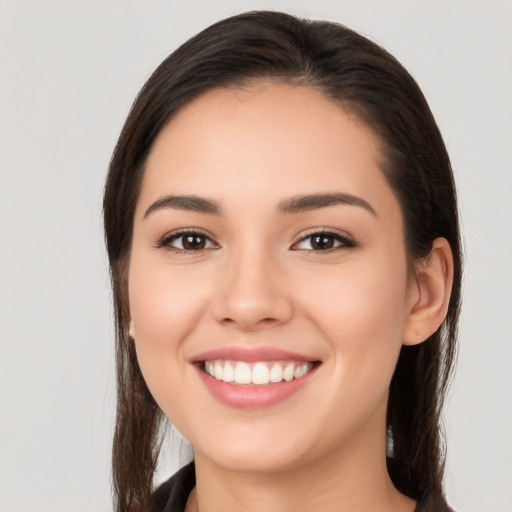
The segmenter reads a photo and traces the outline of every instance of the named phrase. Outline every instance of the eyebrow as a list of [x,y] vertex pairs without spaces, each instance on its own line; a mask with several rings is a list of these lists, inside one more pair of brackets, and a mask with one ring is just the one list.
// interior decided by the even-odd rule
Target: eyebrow
[[161,209],[165,209],[169,208],[174,209],[192,211],[218,216],[222,215],[222,210],[218,202],[197,196],[169,195],[158,200],[151,204],[144,214],[144,218],[146,218],[153,212]]
[[278,206],[279,212],[285,214],[292,214],[306,211],[310,211],[339,204],[344,204],[361,207],[369,211],[372,215],[377,216],[376,212],[372,206],[366,201],[359,197],[345,193],[335,192],[337,193],[326,193],[295,196],[289,199],[280,202]]
[[[278,212],[281,214],[292,214],[319,209],[339,204],[344,204],[361,207],[369,211],[372,215],[377,216],[377,214],[373,207],[366,201],[359,197],[345,193],[335,192],[337,193],[326,193],[302,195],[295,196],[278,203]],[[155,211],[169,208],[174,209],[191,211],[218,216],[222,216],[222,209],[219,203],[215,201],[201,197],[192,195],[168,195],[158,200],[151,204],[144,214],[144,218],[146,218]]]

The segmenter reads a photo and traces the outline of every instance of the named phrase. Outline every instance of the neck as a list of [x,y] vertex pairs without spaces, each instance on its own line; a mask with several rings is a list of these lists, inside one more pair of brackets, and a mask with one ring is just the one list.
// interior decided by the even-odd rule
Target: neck
[[350,449],[336,450],[320,459],[308,462],[275,472],[241,472],[220,467],[208,458],[196,453],[196,473],[197,485],[189,500],[186,512],[223,512],[227,510],[234,512],[307,512],[314,510],[322,510],[322,512],[358,512],[362,510],[384,512],[413,512],[415,505],[413,501],[399,493],[394,487],[387,472],[385,446],[375,447],[368,447],[367,440],[363,448],[352,442]]

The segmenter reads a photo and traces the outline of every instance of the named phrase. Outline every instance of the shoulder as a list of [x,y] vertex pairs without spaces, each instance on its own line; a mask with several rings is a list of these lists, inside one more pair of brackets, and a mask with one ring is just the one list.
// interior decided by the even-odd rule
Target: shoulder
[[195,470],[194,463],[192,462],[182,468],[169,479],[159,486],[153,493],[154,506],[151,512],[184,512],[188,497],[195,485]]

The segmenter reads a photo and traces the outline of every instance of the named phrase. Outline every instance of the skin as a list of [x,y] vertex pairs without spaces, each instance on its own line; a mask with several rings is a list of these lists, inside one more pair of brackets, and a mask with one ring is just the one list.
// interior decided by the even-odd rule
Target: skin
[[[450,246],[443,239],[435,240],[431,258],[417,263],[414,275],[408,273],[401,208],[379,167],[379,142],[367,128],[315,89],[263,83],[246,90],[212,90],[185,106],[160,133],[149,156],[136,210],[128,276],[131,328],[141,369],[149,388],[164,413],[194,447],[198,485],[189,499],[188,510],[219,511],[275,511],[344,510],[413,511],[415,503],[394,489],[386,470],[385,419],[389,385],[402,344],[420,343],[438,328],[446,313],[452,274]],[[321,363],[301,390],[283,402],[269,407],[252,409],[232,408],[211,397],[190,360],[200,352],[228,346],[270,346],[303,354]],[[292,214],[278,213],[278,203],[296,195],[335,192],[350,194],[364,200],[375,212],[356,204],[340,204]],[[198,195],[220,203],[222,215],[160,207],[145,215],[150,206],[168,194]],[[204,249],[179,253],[158,243],[163,237],[183,228],[201,229],[208,237]],[[331,250],[314,250],[308,235],[328,229],[354,241],[353,247],[336,242]],[[171,242],[178,249],[183,238]]]

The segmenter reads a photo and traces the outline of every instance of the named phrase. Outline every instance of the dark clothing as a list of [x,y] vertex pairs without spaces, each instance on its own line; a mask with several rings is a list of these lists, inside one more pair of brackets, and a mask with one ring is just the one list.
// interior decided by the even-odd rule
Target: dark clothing
[[192,490],[195,486],[195,470],[194,463],[193,462],[183,467],[168,480],[158,487],[154,494],[156,506],[151,512],[184,512],[189,495]]
[[[154,496],[156,505],[152,512],[184,512],[188,497],[195,485],[195,470],[193,462],[182,468],[173,476],[159,487],[155,492]],[[418,503],[415,512],[453,512],[446,504],[443,498],[441,497],[437,500],[429,499],[429,503],[425,502]]]

